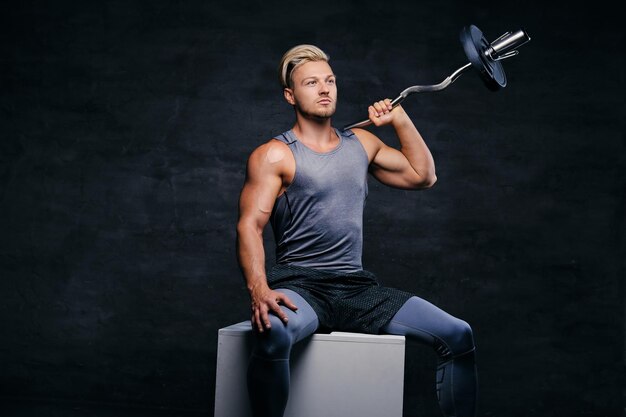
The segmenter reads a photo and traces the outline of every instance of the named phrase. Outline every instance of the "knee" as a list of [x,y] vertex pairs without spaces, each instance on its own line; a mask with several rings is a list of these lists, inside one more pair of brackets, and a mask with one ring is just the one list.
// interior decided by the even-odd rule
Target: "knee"
[[466,353],[474,349],[474,340],[471,326],[466,322],[457,318],[451,326],[450,333],[447,338],[446,342],[451,352],[454,356]]
[[272,315],[270,316],[271,328],[261,333],[256,333],[256,342],[253,354],[268,359],[288,359],[293,340],[292,334],[288,330],[283,322],[277,317]]

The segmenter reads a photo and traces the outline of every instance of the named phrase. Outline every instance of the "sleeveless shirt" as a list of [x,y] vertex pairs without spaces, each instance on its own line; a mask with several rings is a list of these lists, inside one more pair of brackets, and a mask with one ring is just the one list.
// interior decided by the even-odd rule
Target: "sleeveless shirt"
[[326,153],[315,152],[299,141],[292,129],[274,138],[288,145],[295,159],[295,174],[293,180],[284,193],[277,198],[270,217],[276,244],[276,264],[344,272],[353,272],[362,270],[362,246],[363,211],[368,191],[367,180],[369,161],[365,149],[351,130],[341,131],[335,129],[339,139],[337,147]]

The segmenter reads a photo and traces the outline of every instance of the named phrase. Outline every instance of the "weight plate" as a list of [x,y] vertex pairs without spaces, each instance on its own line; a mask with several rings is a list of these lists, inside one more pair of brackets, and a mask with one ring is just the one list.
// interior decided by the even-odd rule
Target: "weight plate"
[[467,57],[472,65],[479,73],[486,86],[492,91],[496,91],[506,86],[506,78],[502,64],[498,61],[491,59],[486,53],[490,46],[490,44],[483,35],[481,31],[474,25],[463,27],[460,34],[460,39]]

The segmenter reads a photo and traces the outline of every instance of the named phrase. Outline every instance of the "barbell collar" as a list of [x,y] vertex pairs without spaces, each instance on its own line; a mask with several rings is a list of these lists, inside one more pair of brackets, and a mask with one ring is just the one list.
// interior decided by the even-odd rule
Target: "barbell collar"
[[[521,29],[513,33],[507,32],[491,43],[490,47],[484,53],[494,60],[505,59],[518,53],[517,48],[530,41],[530,36],[523,30]],[[515,52],[512,55],[511,52]]]

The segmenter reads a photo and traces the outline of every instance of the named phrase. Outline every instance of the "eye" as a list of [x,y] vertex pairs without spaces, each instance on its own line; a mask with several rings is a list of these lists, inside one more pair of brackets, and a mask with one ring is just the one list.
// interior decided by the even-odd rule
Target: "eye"
[[307,84],[304,85],[315,85],[316,83],[316,81],[315,80],[311,80],[305,83]]

